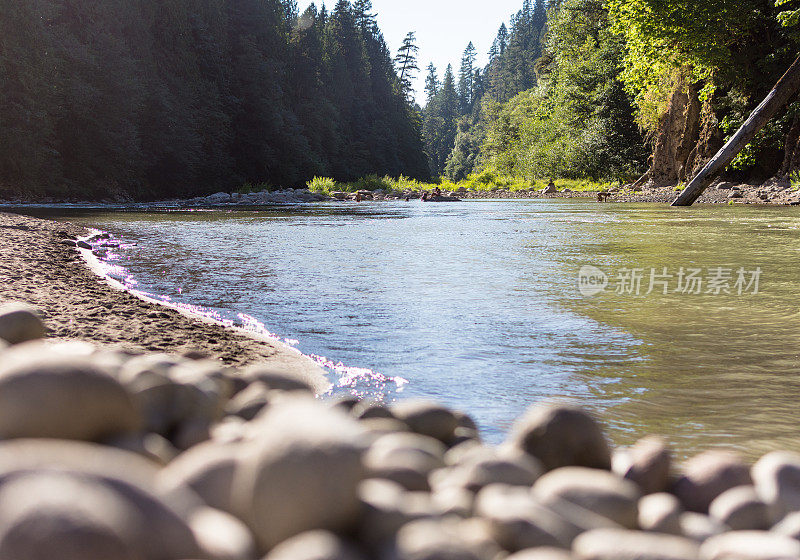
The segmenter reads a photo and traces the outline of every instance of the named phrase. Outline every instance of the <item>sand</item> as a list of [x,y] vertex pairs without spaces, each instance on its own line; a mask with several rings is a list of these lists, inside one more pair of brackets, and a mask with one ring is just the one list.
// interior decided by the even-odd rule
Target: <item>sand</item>
[[118,345],[132,352],[199,353],[230,365],[266,364],[277,370],[290,370],[301,375],[319,392],[324,392],[329,386],[325,373],[314,361],[280,342],[259,337],[150,302],[112,286],[90,269],[75,247],[69,246],[70,242],[88,233],[85,228],[70,223],[45,220],[0,212],[0,304],[16,301],[28,303],[40,310],[49,329],[49,338],[65,340],[84,340],[104,344]]

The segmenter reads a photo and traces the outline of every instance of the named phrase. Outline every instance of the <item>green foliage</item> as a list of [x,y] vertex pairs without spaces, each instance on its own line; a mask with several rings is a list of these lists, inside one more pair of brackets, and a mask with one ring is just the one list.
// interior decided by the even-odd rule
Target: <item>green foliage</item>
[[[641,124],[649,131],[655,130],[662,115],[666,112],[671,94],[679,83],[688,80],[702,85],[701,102],[712,100],[715,92],[737,92],[749,98],[755,93],[755,99],[748,99],[749,104],[759,101],[785,70],[796,55],[798,43],[777,23],[791,24],[798,15],[795,10],[779,13],[771,0],[708,0],[701,2],[690,0],[608,0],[613,29],[625,38],[626,52],[622,77],[629,92],[635,96]],[[795,0],[778,0],[777,6],[787,5]]]
[[635,125],[631,103],[619,78],[619,69],[624,50],[621,38],[608,29],[607,11],[599,0],[566,0],[550,13],[546,49],[547,64],[543,66],[542,81],[536,88],[520,93],[492,115],[483,146],[484,159],[503,174],[525,177],[530,180],[551,177],[610,179],[620,177],[628,178],[641,171],[646,154],[644,142]]
[[800,190],[800,171],[795,171],[790,174],[791,188],[791,189],[796,191]]
[[149,2],[70,0],[18,0],[5,5],[0,16],[0,196],[27,195],[91,198],[130,195],[147,198],[190,195],[235,189],[245,183],[299,186],[315,175],[330,175],[346,181],[372,173],[429,178],[419,111],[405,97],[403,85],[414,65],[411,57],[405,57],[405,76],[399,76],[367,0],[339,1],[332,13],[312,7],[298,15],[294,2],[283,0],[169,0]]
[[419,70],[417,55],[420,50],[416,43],[416,37],[415,32],[409,32],[406,36],[394,60],[399,76],[399,81],[402,89],[407,99],[411,99],[413,95],[413,84],[416,74]]
[[[785,27],[797,26],[800,21],[800,8],[795,8],[793,9],[786,9],[779,14],[778,15],[778,21]],[[796,5],[798,3],[794,0],[776,0],[775,5],[777,7],[788,6],[786,5],[792,4]]]
[[426,87],[428,98],[424,113],[424,134],[433,176],[445,175],[453,180],[460,181],[484,164],[481,149],[485,137],[489,114],[487,107],[504,102],[520,92],[533,87],[537,82],[535,65],[542,52],[541,37],[546,24],[545,0],[524,0],[522,9],[512,16],[510,29],[503,24],[492,47],[489,64],[484,69],[476,68],[477,52],[472,42],[467,45],[462,58],[457,86],[450,66],[442,83],[438,83],[435,66],[429,66]]
[[[393,189],[398,182],[387,176],[383,177],[373,174],[358,179],[347,184],[347,189],[352,191],[363,190],[368,190],[372,191],[381,190],[388,190]],[[402,176],[401,179],[405,179]]]
[[448,178],[456,182],[464,179],[479,167],[480,151],[484,130],[480,121],[476,124],[465,118],[459,123],[458,132],[455,139],[455,145],[447,160],[444,172]]
[[[737,155],[729,166],[729,169],[744,172],[752,171],[757,167],[764,153],[770,151],[780,150],[784,139],[783,122],[772,120],[761,130],[753,141],[749,144]],[[720,128],[726,136],[727,141],[739,130],[745,119],[726,116],[720,124]]]
[[[337,182],[331,178],[316,177],[306,185],[311,191],[329,196],[334,192],[343,192],[352,193],[363,190],[380,191],[398,196],[404,193],[419,193],[423,191],[430,191],[438,187],[443,192],[457,192],[461,189],[475,192],[498,191],[521,192],[539,191],[547,187],[549,180],[530,181],[522,178],[503,175],[496,170],[487,168],[480,172],[472,174],[460,181],[441,180],[437,183],[420,182],[403,176],[397,178],[370,176],[350,182]],[[610,187],[610,183],[593,181],[586,179],[558,179],[554,181],[559,191],[592,192],[605,190]]]
[[426,107],[424,117],[423,130],[432,176],[440,176],[444,171],[448,157],[453,148],[457,132],[456,122],[459,116],[458,97],[452,65],[448,65],[441,85]]
[[306,187],[312,192],[329,195],[333,192],[337,191],[337,184],[334,179],[327,177],[314,177],[313,179],[307,182]]

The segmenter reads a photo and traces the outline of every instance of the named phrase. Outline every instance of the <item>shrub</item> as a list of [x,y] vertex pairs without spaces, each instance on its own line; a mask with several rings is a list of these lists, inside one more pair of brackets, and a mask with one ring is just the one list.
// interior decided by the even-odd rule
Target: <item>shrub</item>
[[337,184],[334,179],[326,177],[314,177],[312,180],[307,182],[307,186],[310,191],[321,194],[330,195],[330,193],[337,190]]
[[369,190],[371,191],[382,190],[389,190],[393,188],[394,179],[387,177],[380,177],[376,174],[372,174],[347,184],[347,191]]

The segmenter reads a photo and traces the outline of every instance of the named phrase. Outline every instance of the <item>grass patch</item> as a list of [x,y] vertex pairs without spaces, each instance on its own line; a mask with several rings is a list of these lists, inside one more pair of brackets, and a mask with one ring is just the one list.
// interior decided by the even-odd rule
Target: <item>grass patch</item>
[[326,177],[314,177],[312,180],[307,182],[307,188],[312,192],[329,196],[334,192],[338,190],[337,184],[334,179]]
[[[403,193],[418,193],[439,187],[443,193],[456,192],[463,188],[469,191],[495,192],[500,190],[513,192],[543,190],[549,184],[549,180],[532,180],[501,175],[490,168],[471,175],[464,180],[455,183],[444,178],[435,183],[424,183],[401,176],[397,178],[372,175],[350,182],[338,182],[331,178],[317,177],[307,183],[309,190],[329,196],[334,192],[342,192],[353,193],[361,190],[378,191],[399,196]],[[603,191],[613,187],[611,183],[588,180],[559,179],[553,181],[559,191],[590,192]]]

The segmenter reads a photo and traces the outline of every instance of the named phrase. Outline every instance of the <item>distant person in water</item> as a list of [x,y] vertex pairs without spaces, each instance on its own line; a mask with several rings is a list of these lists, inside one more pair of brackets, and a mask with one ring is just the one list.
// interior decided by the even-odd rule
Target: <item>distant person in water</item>
[[423,192],[421,200],[421,201],[425,202],[428,201],[429,195],[427,191]]
[[434,188],[433,192],[433,196],[441,196],[441,190],[438,186]]

